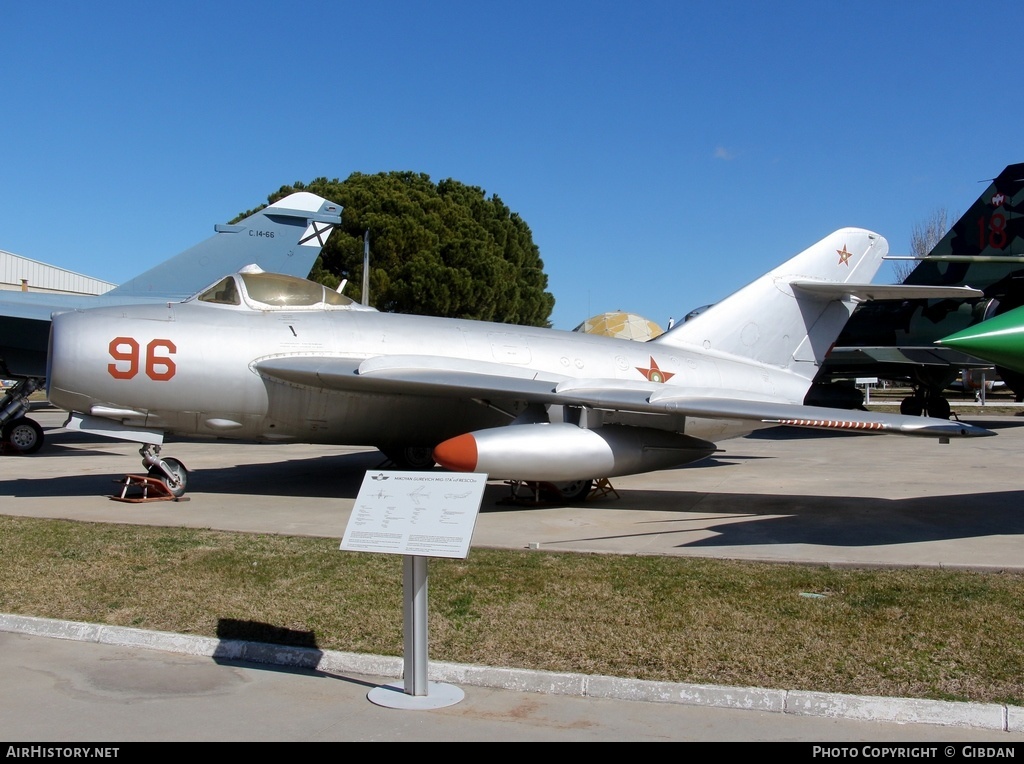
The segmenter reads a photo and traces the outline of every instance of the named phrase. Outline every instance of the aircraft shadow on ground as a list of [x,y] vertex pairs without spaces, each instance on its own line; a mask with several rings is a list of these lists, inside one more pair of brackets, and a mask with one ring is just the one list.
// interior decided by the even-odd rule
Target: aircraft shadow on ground
[[637,521],[635,531],[600,537],[554,539],[545,543],[563,543],[630,538],[684,536],[698,532],[714,536],[678,543],[674,548],[689,549],[803,544],[816,546],[865,547],[1024,534],[1024,491],[1013,491],[891,499],[872,497],[846,497],[809,495],[620,491],[620,500],[593,504],[595,511],[672,511],[680,516]]
[[[547,543],[580,543],[589,541],[652,537],[691,536],[698,531],[704,538],[680,541],[675,548],[691,550],[788,544],[860,547],[1024,534],[1024,490],[890,499],[871,497],[616,489],[618,497],[592,500],[568,510],[592,512],[665,512],[665,517],[636,520],[628,531],[602,537],[551,539]],[[202,495],[254,495],[335,499],[355,499],[367,470],[390,469],[380,453],[370,451],[196,469],[190,475],[191,508],[201,511]],[[0,495],[19,497],[94,497],[115,495],[124,473],[110,473],[22,478],[0,481]],[[529,514],[566,511],[562,505],[503,504],[511,494],[508,486],[493,482],[485,492],[481,513],[525,512]],[[726,457],[709,459],[680,469],[701,469],[737,466],[737,461],[763,457]],[[122,460],[111,457],[111,464],[124,465]]]
[[[275,461],[246,463],[196,469],[187,454],[174,449],[175,442],[169,442],[164,452],[166,456],[178,456],[190,470],[188,496],[198,493],[256,495],[295,497],[355,498],[367,470],[397,470],[380,452],[371,450],[294,459],[283,458]],[[56,431],[56,435],[38,454],[0,456],[0,465],[5,459],[28,460],[91,456],[101,456],[109,460],[109,466],[125,470],[117,472],[0,480],[0,495],[35,497],[105,496],[120,492],[118,485],[125,475],[146,474],[139,457],[133,452],[125,454],[123,444],[118,444],[118,450],[103,448],[111,442],[91,434]],[[677,469],[701,469],[734,466],[740,462],[772,457],[721,454]],[[265,454],[273,445],[253,444]],[[504,497],[510,490],[503,488]]]
[[[252,463],[190,470],[188,496],[193,497],[200,493],[215,494],[263,495],[293,497],[355,498],[367,470],[384,469],[382,455],[376,452],[361,452],[351,454],[329,455],[264,463]],[[0,482],[0,494],[21,497],[61,497],[110,495],[119,491],[118,485],[126,474],[145,474],[139,460],[111,459],[111,463],[128,467],[131,471],[14,479]]]

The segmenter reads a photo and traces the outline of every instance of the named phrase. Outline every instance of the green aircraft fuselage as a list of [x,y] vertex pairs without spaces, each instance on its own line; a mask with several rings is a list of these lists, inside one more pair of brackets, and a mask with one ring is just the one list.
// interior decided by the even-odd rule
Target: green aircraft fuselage
[[1007,312],[962,330],[940,340],[936,344],[951,347],[1007,369],[1024,373],[1024,306]]

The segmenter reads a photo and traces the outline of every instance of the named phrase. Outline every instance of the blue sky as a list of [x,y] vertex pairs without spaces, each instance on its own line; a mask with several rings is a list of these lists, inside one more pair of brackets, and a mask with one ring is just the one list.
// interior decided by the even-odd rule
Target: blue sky
[[552,324],[565,330],[604,310],[629,310],[662,324],[700,305],[718,300],[839,227],[860,225],[883,234],[896,254],[909,254],[911,231],[939,209],[961,214],[1005,165],[1024,160],[1024,99],[1019,98],[1012,39],[1024,25],[1024,5],[935,1],[787,2],[422,1],[326,2],[3,2],[0,33],[0,248],[117,283],[212,234],[214,226],[262,203],[281,184],[404,169],[462,181],[496,195],[530,225],[556,300]]

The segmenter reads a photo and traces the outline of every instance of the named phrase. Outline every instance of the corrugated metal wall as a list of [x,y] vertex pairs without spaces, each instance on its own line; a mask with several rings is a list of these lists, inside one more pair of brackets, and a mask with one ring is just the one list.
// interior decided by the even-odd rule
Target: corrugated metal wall
[[0,249],[0,290],[24,290],[35,292],[85,294],[102,294],[117,286],[115,284],[86,276],[4,251]]

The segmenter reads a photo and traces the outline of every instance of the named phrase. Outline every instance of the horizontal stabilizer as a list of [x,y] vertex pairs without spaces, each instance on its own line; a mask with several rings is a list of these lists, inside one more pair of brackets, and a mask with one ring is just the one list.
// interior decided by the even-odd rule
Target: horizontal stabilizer
[[903,285],[847,284],[828,282],[806,281],[793,281],[792,285],[796,291],[831,299],[853,298],[864,301],[877,300],[920,299],[964,299],[984,297],[983,291],[964,286]]
[[886,257],[885,260],[908,261],[922,263],[931,262],[954,263],[1024,263],[1024,255],[993,255],[989,256],[979,255],[932,255],[923,257],[905,256],[896,256]]

